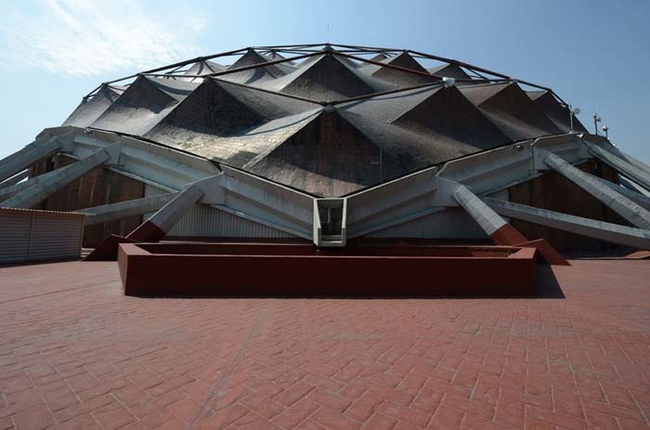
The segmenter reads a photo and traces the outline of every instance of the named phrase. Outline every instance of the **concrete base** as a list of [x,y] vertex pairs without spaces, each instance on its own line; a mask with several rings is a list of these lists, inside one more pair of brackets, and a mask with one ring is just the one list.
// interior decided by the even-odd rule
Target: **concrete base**
[[520,247],[532,247],[536,248],[539,253],[540,258],[550,265],[557,265],[570,266],[571,264],[554,248],[544,239],[536,239],[538,240],[529,241],[514,245]]
[[533,294],[535,289],[535,272],[537,252],[536,248],[474,246],[466,247],[441,246],[383,247],[355,247],[323,252],[311,245],[259,244],[148,243],[146,244],[119,244],[118,262],[125,295],[240,296],[393,296],[475,295],[488,296],[517,296]]
[[121,236],[112,234],[107,238],[97,247],[84,258],[83,261],[117,261],[118,247],[120,243],[133,243],[138,242]]
[[505,246],[510,246],[526,242],[529,240],[524,236],[516,229],[509,224],[506,224],[499,228],[490,235],[491,239],[498,245]]
[[126,237],[128,239],[134,242],[156,242],[162,239],[165,235],[165,231],[164,231],[154,223],[148,220],[143,223]]

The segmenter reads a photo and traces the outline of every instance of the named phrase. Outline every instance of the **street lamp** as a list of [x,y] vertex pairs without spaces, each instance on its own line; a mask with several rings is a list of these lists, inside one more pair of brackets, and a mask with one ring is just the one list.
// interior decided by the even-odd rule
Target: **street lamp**
[[605,133],[605,136],[608,140],[608,135],[609,127],[607,126],[605,126],[602,128]]

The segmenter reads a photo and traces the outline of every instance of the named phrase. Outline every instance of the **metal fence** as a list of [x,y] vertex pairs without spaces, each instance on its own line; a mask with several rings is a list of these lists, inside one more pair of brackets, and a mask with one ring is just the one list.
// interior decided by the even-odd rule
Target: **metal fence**
[[0,208],[0,264],[39,261],[80,258],[81,252],[83,233],[84,215],[76,213],[47,211],[24,209]]

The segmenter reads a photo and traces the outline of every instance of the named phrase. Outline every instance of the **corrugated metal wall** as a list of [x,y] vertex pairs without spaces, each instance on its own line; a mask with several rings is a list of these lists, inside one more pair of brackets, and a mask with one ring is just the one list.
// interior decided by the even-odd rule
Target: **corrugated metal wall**
[[72,214],[42,211],[9,209],[3,208],[0,212],[0,263],[9,263],[63,259],[80,257],[83,232],[83,216],[76,214]]
[[[487,235],[469,215],[460,207],[452,208],[391,227],[371,233],[366,237],[381,238],[411,238],[434,239],[488,239]],[[509,194],[507,189],[491,195],[490,197],[509,200]]]
[[[205,205],[196,205],[168,232],[167,237],[231,237],[264,238],[295,238],[295,236]],[[461,208],[449,208],[449,209],[378,231],[365,236],[375,238],[429,238],[452,239],[484,239],[489,238],[473,219]],[[167,192],[149,185],[145,185],[145,197],[159,195]],[[505,190],[491,197],[508,200],[508,194]],[[151,214],[145,214],[142,219],[148,218]]]
[[461,208],[451,208],[444,211],[425,216],[414,220],[371,233],[366,237],[379,238],[420,238],[463,239],[487,238],[486,234],[470,216]]
[[[197,204],[168,232],[167,237],[225,237],[258,238],[295,238],[296,236],[237,216],[221,210],[201,204]],[[159,195],[167,192],[146,184],[145,189],[145,197]],[[146,219],[152,214],[145,214],[142,219]]]
[[23,261],[28,258],[31,235],[30,234],[32,219],[31,214],[22,213],[17,211],[0,210],[0,263],[5,263],[17,261]]

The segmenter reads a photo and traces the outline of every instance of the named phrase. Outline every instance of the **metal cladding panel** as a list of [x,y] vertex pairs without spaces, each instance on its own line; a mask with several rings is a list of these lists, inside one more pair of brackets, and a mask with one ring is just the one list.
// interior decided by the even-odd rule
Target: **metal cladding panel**
[[7,263],[21,261],[27,261],[29,252],[31,221],[31,214],[24,214],[19,212],[0,210],[0,263]]
[[31,260],[45,260],[71,258],[79,257],[81,253],[81,247],[83,231],[83,217],[75,216],[67,216],[63,214],[35,213],[32,231],[32,241],[29,258]]
[[[203,204],[197,204],[184,215],[173,228],[168,231],[167,236],[172,237],[230,237],[253,238],[295,238],[296,236],[229,213]],[[168,192],[146,184],[145,191],[145,197],[163,194]],[[148,218],[151,214],[145,214],[144,219]]]
[[0,263],[11,263],[76,258],[80,256],[83,231],[83,217],[76,214],[55,213],[51,212],[24,210],[0,210]]
[[487,236],[475,221],[461,208],[450,208],[443,211],[435,213],[384,229],[369,234],[365,237],[378,238],[415,238],[438,239],[485,239]]

